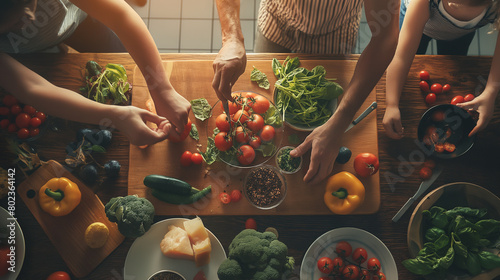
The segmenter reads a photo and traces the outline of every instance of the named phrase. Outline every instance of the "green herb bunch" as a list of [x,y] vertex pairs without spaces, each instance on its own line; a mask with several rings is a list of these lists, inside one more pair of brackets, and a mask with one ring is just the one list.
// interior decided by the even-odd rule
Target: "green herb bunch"
[[129,84],[125,68],[119,64],[108,63],[104,69],[95,61],[87,61],[85,69],[85,86],[79,89],[83,92],[87,94],[87,97],[101,103],[107,104],[130,105],[131,89],[131,85]]

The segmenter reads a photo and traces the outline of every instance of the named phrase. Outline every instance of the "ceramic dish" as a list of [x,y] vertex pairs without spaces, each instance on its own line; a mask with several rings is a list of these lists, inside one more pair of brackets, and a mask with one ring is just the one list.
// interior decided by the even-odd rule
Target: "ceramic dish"
[[321,273],[317,267],[317,261],[322,257],[328,256],[329,258],[336,257],[335,248],[336,244],[341,241],[346,241],[350,243],[353,249],[360,247],[366,248],[368,258],[375,257],[381,262],[381,271],[385,274],[387,279],[398,279],[398,274],[396,264],[392,255],[384,243],[371,233],[357,228],[346,227],[331,230],[322,235],[313,242],[305,253],[301,266],[300,275],[300,280],[316,280],[325,275]]
[[[15,220],[15,244],[9,244],[16,247],[15,256],[15,272],[9,272],[5,275],[0,277],[0,280],[16,280],[22,268],[24,260],[25,254],[25,242],[23,233],[19,224]],[[8,211],[0,206],[0,226],[5,227],[11,223],[11,220],[7,220],[12,217]],[[8,233],[9,232],[9,228],[7,228]]]
[[224,249],[218,239],[207,229],[212,248],[209,264],[201,267],[196,267],[194,261],[170,258],[163,255],[160,249],[160,243],[167,231],[169,225],[182,226],[183,222],[187,220],[183,218],[173,218],[160,221],[152,225],[149,231],[134,241],[130,248],[125,261],[124,270],[124,279],[147,279],[155,273],[161,270],[172,270],[177,272],[187,279],[193,279],[199,270],[203,270],[208,279],[217,279],[217,271],[220,264],[226,259],[226,255]]

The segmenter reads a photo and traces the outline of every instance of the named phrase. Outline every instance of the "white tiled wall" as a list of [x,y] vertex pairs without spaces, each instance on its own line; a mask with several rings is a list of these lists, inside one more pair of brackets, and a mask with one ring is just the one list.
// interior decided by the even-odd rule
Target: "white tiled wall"
[[[215,0],[148,0],[146,7],[133,7],[143,19],[154,38],[160,52],[175,52],[198,53],[218,52],[221,46],[221,38],[220,25]],[[240,16],[242,29],[245,40],[245,47],[248,52],[253,52],[256,22],[260,0],[240,0]],[[489,34],[490,27],[486,26],[477,31],[469,49],[469,55],[493,55],[497,36],[497,32]],[[361,53],[370,40],[371,34],[364,13],[361,21],[357,44],[354,53]],[[427,49],[427,54],[437,54],[436,45],[434,39]]]

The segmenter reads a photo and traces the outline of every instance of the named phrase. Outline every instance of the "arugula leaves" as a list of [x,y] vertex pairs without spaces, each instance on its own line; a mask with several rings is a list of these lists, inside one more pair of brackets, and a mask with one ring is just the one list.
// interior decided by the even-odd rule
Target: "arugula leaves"
[[131,90],[131,86],[128,82],[128,79],[125,68],[119,64],[108,63],[104,69],[95,61],[87,61],[85,68],[86,75],[85,80],[85,86],[79,89],[88,96],[87,97],[101,103],[110,104],[130,105]]

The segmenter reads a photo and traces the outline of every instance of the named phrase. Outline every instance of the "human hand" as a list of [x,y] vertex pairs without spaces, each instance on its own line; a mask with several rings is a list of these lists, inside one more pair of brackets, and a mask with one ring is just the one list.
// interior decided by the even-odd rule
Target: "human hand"
[[491,100],[487,95],[483,93],[472,100],[472,101],[461,103],[455,104],[461,108],[470,111],[475,111],[479,113],[479,117],[476,125],[473,129],[469,134],[469,137],[477,133],[485,128],[492,117],[494,111],[495,99]]
[[341,145],[340,145],[343,134],[343,131],[337,134],[328,124],[324,124],[311,132],[306,138],[303,143],[289,153],[293,157],[298,157],[303,155],[309,150],[311,150],[311,156],[309,168],[303,179],[306,183],[315,184],[326,178],[331,173]]
[[190,102],[182,96],[176,91],[172,88],[173,89],[160,91],[159,93],[154,95],[153,98],[157,114],[160,116],[165,117],[170,123],[174,129],[171,130],[172,133],[181,133],[185,126],[188,121],[189,113],[191,106]]
[[245,48],[243,42],[237,41],[229,41],[224,43],[213,63],[214,77],[212,85],[218,97],[222,101],[233,100],[231,96],[232,87],[236,82],[240,76],[244,73],[247,61]]
[[386,108],[386,111],[384,115],[383,121],[383,125],[388,136],[393,139],[401,139],[404,135],[404,127],[402,126],[400,112],[399,108],[390,106]]

